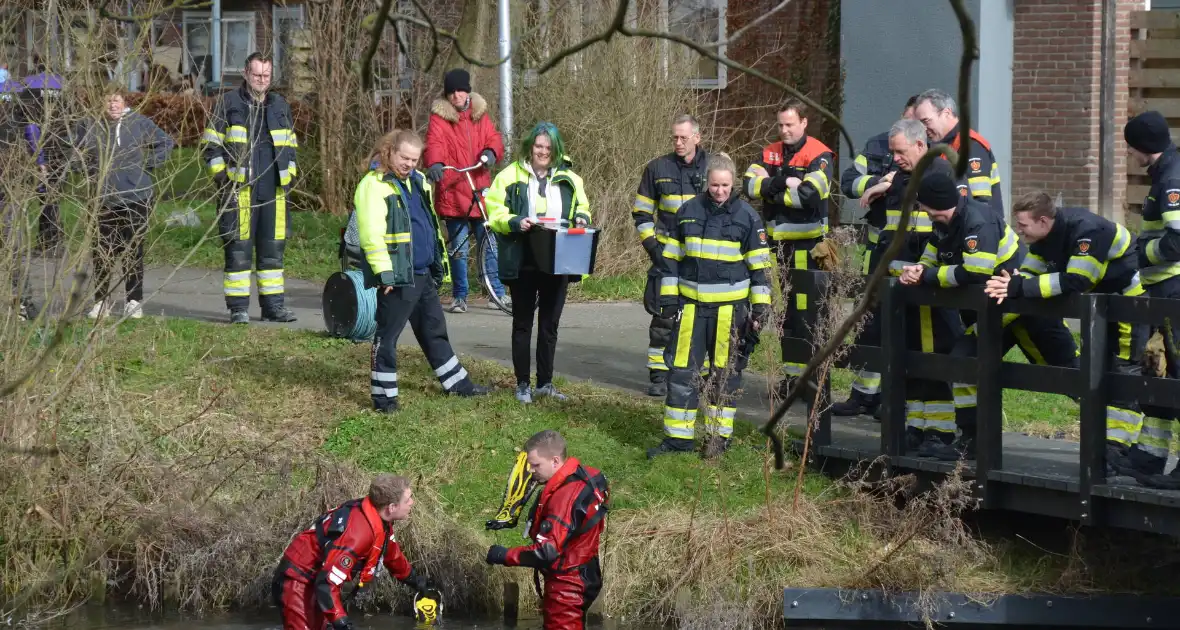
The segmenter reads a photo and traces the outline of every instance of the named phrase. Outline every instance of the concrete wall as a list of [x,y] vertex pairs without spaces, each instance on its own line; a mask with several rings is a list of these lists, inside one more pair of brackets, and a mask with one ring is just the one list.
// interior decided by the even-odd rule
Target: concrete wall
[[[851,153],[842,141],[838,149],[841,170],[851,163],[869,136],[885,131],[896,121],[907,97],[926,89],[938,88],[957,94],[958,72],[962,43],[958,23],[949,4],[927,0],[841,0],[841,54],[845,67],[843,122],[858,146]],[[977,33],[984,29],[980,39],[981,61],[973,66],[971,107],[979,122],[972,125],[997,146],[997,157],[1006,168],[1010,141],[1012,27],[1010,0],[985,0],[986,8],[981,16],[981,0],[969,0],[965,3],[976,24]],[[843,221],[858,220],[863,212],[855,202],[845,203],[842,215]],[[981,87],[985,87],[983,102],[989,112],[980,118]],[[979,81],[981,64],[988,70],[988,77],[982,86]]]

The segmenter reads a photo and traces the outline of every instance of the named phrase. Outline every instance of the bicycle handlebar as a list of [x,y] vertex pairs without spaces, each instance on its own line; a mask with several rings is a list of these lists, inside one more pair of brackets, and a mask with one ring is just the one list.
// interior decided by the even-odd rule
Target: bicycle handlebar
[[484,162],[479,162],[469,167],[463,168],[459,168],[452,166],[448,165],[444,165],[444,170],[451,170],[455,171],[459,173],[465,173],[473,171],[484,166]]

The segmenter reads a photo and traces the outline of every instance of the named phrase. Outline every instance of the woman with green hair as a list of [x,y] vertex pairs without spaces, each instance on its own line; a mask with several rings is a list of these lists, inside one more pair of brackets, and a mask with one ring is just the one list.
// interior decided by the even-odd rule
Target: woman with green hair
[[513,302],[512,353],[514,370],[517,381],[516,398],[524,404],[532,403],[534,391],[530,388],[531,342],[534,314],[538,311],[536,395],[566,400],[552,382],[558,325],[570,281],[580,281],[580,276],[546,274],[540,271],[533,256],[526,233],[543,220],[564,220],[579,227],[589,225],[591,217],[582,179],[571,170],[571,162],[565,154],[564,143],[556,126],[548,122],[539,122],[522,142],[518,158],[499,173],[485,196],[491,229],[497,234],[500,278],[508,286]]

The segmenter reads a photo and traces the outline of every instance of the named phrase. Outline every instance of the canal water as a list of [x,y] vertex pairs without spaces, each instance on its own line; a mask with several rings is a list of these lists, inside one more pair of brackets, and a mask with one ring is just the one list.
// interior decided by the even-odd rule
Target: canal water
[[[131,609],[89,606],[80,608],[64,616],[48,622],[44,627],[57,630],[282,630],[277,610],[213,615],[196,618],[174,615],[152,615]],[[542,626],[540,618],[523,618],[515,625],[507,625],[498,619],[466,619],[455,616],[446,616],[433,626],[418,624],[406,615],[385,614],[353,619],[359,630],[420,630],[428,628],[443,630],[540,630]],[[610,619],[588,625],[595,630],[657,630],[653,627],[622,623]]]

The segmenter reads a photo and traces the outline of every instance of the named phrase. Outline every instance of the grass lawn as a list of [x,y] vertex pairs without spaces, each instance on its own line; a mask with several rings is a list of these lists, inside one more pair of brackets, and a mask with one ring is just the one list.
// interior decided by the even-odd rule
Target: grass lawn
[[[955,519],[942,518],[913,538],[913,528],[932,519],[920,501],[900,511],[888,500],[860,494],[817,474],[805,474],[798,504],[794,498],[798,470],[773,471],[761,438],[739,423],[734,446],[719,462],[679,455],[648,462],[643,451],[661,439],[659,401],[580,383],[561,383],[572,401],[521,406],[511,397],[511,371],[494,363],[464,361],[477,380],[499,386],[491,396],[479,399],[446,398],[418,350],[398,350],[402,411],[386,417],[369,411],[369,347],[304,331],[145,318],[110,330],[65,402],[43,420],[65,457],[42,464],[26,462],[0,515],[28,523],[18,535],[0,539],[0,559],[31,582],[9,585],[13,590],[51,583],[72,599],[125,588],[134,599],[192,606],[249,605],[261,600],[268,572],[289,536],[323,508],[360,493],[372,471],[394,471],[414,477],[420,506],[401,537],[409,555],[446,585],[453,610],[479,611],[497,606],[500,581],[510,578],[529,588],[530,572],[489,568],[481,560],[488,544],[520,545],[520,530],[486,533],[482,524],[495,513],[515,451],[528,436],[545,427],[564,433],[574,455],[605,471],[612,484],[612,513],[603,547],[609,579],[603,597],[605,612],[641,621],[666,621],[682,591],[704,616],[721,596],[758,628],[773,622],[784,585],[867,586],[983,592],[1011,592],[1060,586],[1070,565],[1067,556],[1047,556],[1019,542],[990,541],[964,536]],[[55,515],[68,503],[74,527],[61,554],[51,522],[21,516],[33,502]],[[86,326],[74,327],[62,355],[71,357],[89,338]],[[869,567],[890,553],[887,573]],[[44,388],[68,371],[55,368]],[[128,574],[142,581],[128,588]]]

